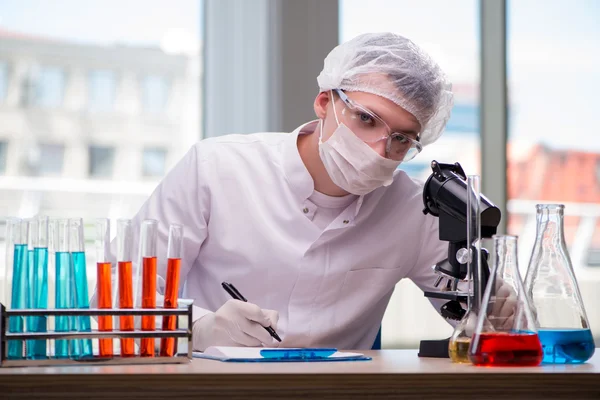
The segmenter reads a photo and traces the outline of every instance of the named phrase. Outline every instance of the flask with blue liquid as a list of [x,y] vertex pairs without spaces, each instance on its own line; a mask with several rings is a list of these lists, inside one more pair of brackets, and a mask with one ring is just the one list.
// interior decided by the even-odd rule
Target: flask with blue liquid
[[538,204],[536,217],[537,223],[536,238],[529,264],[525,281],[525,286],[537,322],[539,338],[543,349],[543,363],[558,364],[574,364],[586,362],[594,354],[595,346],[582,299],[567,248],[564,235],[564,204]]

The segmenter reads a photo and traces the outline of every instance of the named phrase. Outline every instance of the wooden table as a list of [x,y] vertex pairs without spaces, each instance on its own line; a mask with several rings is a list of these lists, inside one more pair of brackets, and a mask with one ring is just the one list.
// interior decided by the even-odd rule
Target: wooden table
[[5,398],[95,399],[206,399],[210,398],[233,399],[311,399],[315,398],[338,399],[398,398],[411,399],[429,399],[434,398],[461,399],[600,399],[600,353],[599,348],[590,362],[580,365],[564,365],[518,368],[489,368],[452,364],[448,359],[432,359],[418,358],[416,350],[388,350],[364,352],[374,359],[360,362],[243,364],[196,359],[187,365],[51,367],[35,368],[0,368],[0,400]]

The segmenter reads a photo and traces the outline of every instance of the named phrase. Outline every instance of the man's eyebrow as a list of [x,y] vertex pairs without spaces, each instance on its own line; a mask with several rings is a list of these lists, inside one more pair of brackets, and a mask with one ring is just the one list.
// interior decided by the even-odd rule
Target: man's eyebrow
[[[394,132],[402,133],[406,135],[411,136],[414,140],[419,135],[419,131],[417,131],[413,129],[397,129],[390,126],[390,129]],[[389,125],[384,118],[382,118],[379,112],[378,112],[373,108],[368,108],[370,111],[387,124]]]

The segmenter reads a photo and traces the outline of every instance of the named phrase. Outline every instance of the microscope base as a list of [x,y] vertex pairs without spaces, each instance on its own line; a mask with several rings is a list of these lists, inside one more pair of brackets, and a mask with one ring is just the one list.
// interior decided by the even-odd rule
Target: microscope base
[[424,340],[420,341],[420,345],[419,350],[418,357],[443,358],[449,358],[448,348],[449,344],[449,337],[448,339],[436,340]]

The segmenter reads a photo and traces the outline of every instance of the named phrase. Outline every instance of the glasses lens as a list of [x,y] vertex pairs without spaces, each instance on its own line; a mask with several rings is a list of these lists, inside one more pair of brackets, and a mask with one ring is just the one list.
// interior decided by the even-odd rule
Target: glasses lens
[[415,157],[421,150],[421,145],[417,142],[407,136],[400,133],[391,133],[387,124],[377,116],[365,108],[355,103],[350,104],[342,103],[344,107],[341,113],[342,116],[341,121],[359,138],[367,143],[373,143],[382,140],[387,139],[387,157],[393,160],[402,161],[407,161]]
[[386,124],[381,119],[362,107],[354,105],[352,106],[346,104],[342,112],[342,121],[349,129],[353,131],[355,135],[365,142],[370,143],[375,142],[387,137],[389,130]]
[[419,143],[399,133],[393,133],[388,140],[387,150],[388,156],[391,159],[401,161],[408,161],[415,157],[420,151],[421,147]]

